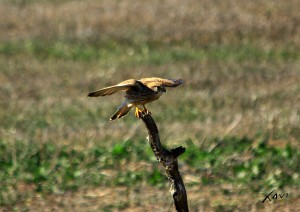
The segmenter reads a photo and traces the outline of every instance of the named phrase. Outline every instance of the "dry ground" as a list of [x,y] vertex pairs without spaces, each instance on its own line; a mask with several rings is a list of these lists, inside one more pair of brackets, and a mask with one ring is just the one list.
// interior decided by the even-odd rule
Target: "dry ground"
[[[26,160],[27,156],[16,155],[16,145],[21,141],[28,150],[30,145],[54,144],[58,152],[66,145],[75,150],[84,152],[100,143],[103,148],[109,148],[119,142],[131,140],[135,146],[145,137],[146,132],[141,123],[129,116],[117,122],[109,123],[108,119],[119,104],[121,95],[98,100],[85,98],[88,92],[129,78],[139,78],[147,76],[155,76],[185,79],[185,85],[169,91],[159,102],[148,105],[160,129],[163,142],[168,146],[185,145],[191,142],[197,146],[208,145],[216,138],[252,138],[254,147],[263,137],[269,147],[284,148],[288,145],[299,150],[300,127],[300,54],[300,2],[296,0],[280,1],[204,1],[189,0],[184,2],[175,0],[134,2],[129,0],[121,1],[29,1],[7,0],[0,3],[0,117],[1,125],[0,138],[10,151],[14,160]],[[3,192],[1,198],[13,201],[0,207],[4,210],[31,211],[146,211],[171,211],[173,206],[167,186],[159,187],[148,184],[147,180],[131,185],[110,185],[99,182],[95,186],[80,184],[77,190],[38,192],[37,185],[21,180],[8,179],[10,196]],[[208,185],[198,181],[206,174],[195,170],[189,164],[181,163],[183,174],[187,187],[191,211],[295,211],[300,210],[299,187],[294,185],[283,187],[291,194],[291,198],[264,205],[259,204],[264,194],[252,192],[248,185],[223,183]],[[128,166],[130,171],[152,170],[154,165],[147,161],[145,166],[138,157],[133,159]],[[113,179],[118,175],[117,167],[107,170],[98,169],[101,173]],[[299,180],[299,161],[297,166],[286,172],[295,171],[294,178]],[[54,164],[58,156],[54,156],[48,159]],[[81,165],[83,170],[89,161],[83,161]],[[230,193],[220,192],[220,188]]]

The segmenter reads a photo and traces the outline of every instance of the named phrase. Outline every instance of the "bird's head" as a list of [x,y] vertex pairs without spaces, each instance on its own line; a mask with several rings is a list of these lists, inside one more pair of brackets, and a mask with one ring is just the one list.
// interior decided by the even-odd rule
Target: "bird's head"
[[166,92],[166,90],[165,86],[158,86],[157,89],[158,92]]

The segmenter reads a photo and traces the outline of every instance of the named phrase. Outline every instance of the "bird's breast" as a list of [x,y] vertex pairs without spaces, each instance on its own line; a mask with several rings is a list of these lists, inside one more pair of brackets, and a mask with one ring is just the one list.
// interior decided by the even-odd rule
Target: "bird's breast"
[[159,99],[163,92],[159,92],[161,91],[154,93],[146,95],[136,95],[128,94],[125,96],[128,101],[129,102],[135,104],[145,104],[156,100]]

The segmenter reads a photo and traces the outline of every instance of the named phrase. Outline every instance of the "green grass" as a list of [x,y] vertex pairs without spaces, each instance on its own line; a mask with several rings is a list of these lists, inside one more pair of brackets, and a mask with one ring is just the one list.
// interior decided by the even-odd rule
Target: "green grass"
[[[19,191],[18,185],[24,184],[33,186],[32,192],[45,195],[56,193],[75,192],[87,188],[95,188],[102,186],[110,188],[125,186],[134,188],[144,184],[167,191],[168,183],[164,173],[145,139],[145,133],[135,133],[128,139],[122,140],[138,121],[130,114],[121,121],[109,124],[108,119],[119,103],[120,96],[104,101],[100,99],[87,99],[86,94],[88,90],[98,88],[100,80],[116,83],[116,72],[125,71],[126,75],[120,75],[120,79],[132,77],[131,69],[136,70],[154,66],[158,69],[153,75],[160,75],[164,70],[164,64],[168,64],[176,70],[170,74],[184,79],[188,82],[176,92],[170,91],[169,99],[160,99],[160,104],[154,104],[150,106],[163,138],[171,130],[180,140],[180,145],[186,146],[186,151],[179,159],[180,166],[185,168],[183,175],[191,175],[198,180],[186,183],[187,187],[232,185],[241,188],[234,192],[254,193],[266,192],[273,188],[282,189],[299,187],[300,168],[298,162],[300,158],[300,150],[291,145],[291,140],[298,140],[299,127],[290,120],[300,115],[295,104],[289,105],[299,93],[299,87],[290,85],[298,73],[294,66],[286,73],[279,70],[286,68],[286,63],[296,64],[299,59],[299,53],[289,48],[266,50],[248,44],[243,46],[208,46],[204,48],[194,47],[187,43],[172,45],[136,44],[132,45],[115,42],[93,44],[83,43],[28,41],[24,42],[9,42],[0,44],[2,75],[7,81],[1,88],[1,95],[10,101],[0,103],[1,132],[0,149],[0,186],[0,204],[6,206],[15,204],[26,198],[26,192]],[[217,131],[211,134],[210,128],[221,128],[230,125],[236,114],[243,114],[244,125],[240,131],[232,136],[221,138],[222,131]],[[113,76],[103,79],[97,74],[110,67],[117,67]],[[283,147],[268,145],[271,139],[280,140],[284,143]],[[204,135],[208,135],[204,146],[188,138],[203,139]],[[172,138],[167,139],[168,146],[173,148]],[[245,133],[251,127],[252,135]],[[148,165],[137,168],[141,162]],[[281,111],[278,116],[271,111]],[[261,111],[266,111],[265,119]],[[223,188],[222,192],[232,192]],[[174,98],[177,94],[180,98]],[[253,100],[251,95],[256,96]]]
[[[300,199],[295,191],[300,187],[299,110],[300,82],[299,61],[300,57],[297,21],[298,16],[297,1],[292,0],[287,3],[265,1],[260,3],[231,1],[224,3],[166,1],[157,5],[151,2],[135,3],[128,1],[117,4],[113,1],[56,1],[40,0],[20,1],[14,0],[1,3],[3,16],[0,20],[2,28],[0,36],[0,188],[0,210],[31,211],[48,209],[79,210],[83,206],[84,210],[93,211],[97,209],[88,207],[98,205],[99,210],[137,210],[154,204],[158,208],[146,208],[146,210],[165,210],[171,206],[172,202],[163,168],[155,158],[146,139],[146,131],[142,123],[134,117],[132,112],[121,120],[110,123],[109,118],[121,102],[122,94],[99,98],[86,98],[88,92],[117,83],[125,79],[152,76],[183,79],[186,83],[175,89],[168,89],[167,94],[148,107],[158,125],[162,142],[168,149],[183,145],[187,151],[178,159],[180,170],[187,188],[191,211],[218,210],[224,211],[261,209],[256,203],[263,195],[277,188],[291,193],[291,200],[282,203],[289,204],[287,210],[294,210],[290,205]],[[85,191],[92,192],[92,197],[87,198]],[[276,208],[276,204],[267,206],[269,210]]]
[[104,65],[116,64],[124,66],[153,65],[158,66],[166,63],[177,62],[199,61],[203,60],[216,61],[247,61],[294,60],[299,59],[300,53],[294,48],[276,49],[276,48],[267,50],[247,44],[239,46],[214,45],[203,47],[195,47],[189,43],[179,43],[167,45],[162,43],[161,44],[141,43],[127,43],[108,41],[96,44],[67,42],[61,41],[53,42],[35,41],[30,40],[23,42],[9,42],[0,44],[0,53],[4,56],[14,56],[20,54],[28,54],[41,59],[47,59],[52,58],[56,59],[80,61],[90,61],[95,60],[99,61]]
[[[53,141],[37,145],[36,143],[26,144],[21,140],[16,141],[13,145],[1,139],[0,144],[1,188],[0,204],[8,204],[17,200],[3,198],[8,190],[13,189],[15,185],[21,182],[34,185],[36,191],[46,193],[67,191],[92,186],[118,186],[122,185],[129,186],[137,185],[147,180],[152,186],[167,187],[167,180],[162,171],[157,169],[158,161],[152,160],[153,155],[147,142],[141,140],[137,146],[131,141],[121,141],[109,148],[99,145],[79,150],[69,146],[56,146]],[[248,138],[227,137],[223,139],[212,139],[209,146],[200,147],[187,140],[186,151],[179,159],[182,163],[191,167],[195,176],[199,176],[197,184],[210,185],[218,185],[222,183],[243,184],[245,191],[260,192],[275,188],[282,189],[293,186],[299,186],[300,168],[298,162],[300,158],[300,151],[288,145],[284,149],[268,146],[266,140],[260,140],[254,148],[255,141]],[[151,163],[152,171],[140,169],[136,171],[127,169],[126,164],[142,162]],[[112,171],[111,176],[103,175],[103,170]],[[118,173],[112,172],[117,169]],[[243,158],[246,154],[249,157]]]
[[[253,192],[259,192],[273,188],[283,188],[287,186],[298,185],[299,171],[299,166],[298,162],[300,158],[300,151],[288,145],[284,148],[269,147],[266,139],[259,140],[257,146],[253,147],[253,140],[246,138],[226,138],[222,140],[216,139],[210,143],[216,148],[200,149],[193,145],[189,146],[186,153],[183,157],[188,164],[195,168],[200,173],[208,171],[215,177],[205,179],[205,178],[202,179],[204,183],[212,184],[221,182],[226,183],[230,182],[236,184],[246,184]],[[243,156],[247,156],[244,160]]]

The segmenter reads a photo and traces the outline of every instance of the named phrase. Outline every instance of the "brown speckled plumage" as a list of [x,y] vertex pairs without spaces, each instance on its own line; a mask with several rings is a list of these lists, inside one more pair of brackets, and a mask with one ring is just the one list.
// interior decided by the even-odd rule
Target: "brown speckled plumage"
[[88,94],[89,97],[94,97],[110,95],[115,93],[119,91],[126,91],[125,100],[115,113],[110,119],[112,121],[116,119],[120,118],[126,115],[134,105],[136,108],[136,116],[139,117],[139,113],[142,111],[136,106],[141,105],[144,107],[144,112],[150,112],[145,108],[145,104],[157,100],[161,96],[163,92],[166,92],[165,87],[176,87],[184,82],[180,79],[176,80],[157,78],[153,77],[151,78],[143,78],[139,80],[131,79],[121,82],[116,85],[110,86]]

